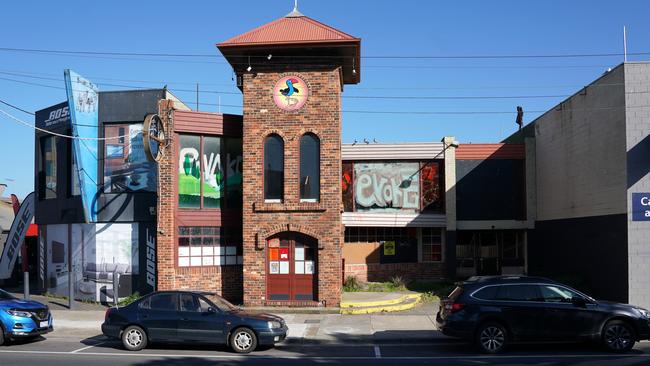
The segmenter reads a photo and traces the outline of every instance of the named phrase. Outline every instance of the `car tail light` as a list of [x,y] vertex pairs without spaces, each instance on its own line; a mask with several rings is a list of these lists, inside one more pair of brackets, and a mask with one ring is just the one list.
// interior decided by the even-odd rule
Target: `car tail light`
[[467,305],[460,303],[454,303],[452,304],[447,304],[445,305],[445,309],[449,310],[452,314],[453,313],[457,312],[463,309]]
[[112,311],[112,308],[108,308],[105,313],[105,322],[107,322],[110,315]]

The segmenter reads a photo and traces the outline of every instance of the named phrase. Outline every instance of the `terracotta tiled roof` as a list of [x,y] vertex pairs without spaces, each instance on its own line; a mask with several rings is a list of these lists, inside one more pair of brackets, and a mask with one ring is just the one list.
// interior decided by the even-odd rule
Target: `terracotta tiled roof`
[[333,28],[301,14],[296,15],[293,13],[284,17],[232,38],[221,43],[217,46],[245,46],[261,44],[267,45],[273,44],[327,43],[332,42],[358,41],[359,39]]

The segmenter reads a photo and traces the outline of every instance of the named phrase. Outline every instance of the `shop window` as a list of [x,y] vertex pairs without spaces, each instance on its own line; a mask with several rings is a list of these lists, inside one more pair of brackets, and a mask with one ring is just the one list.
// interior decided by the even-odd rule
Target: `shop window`
[[441,164],[437,161],[421,162],[421,169],[420,173],[422,185],[422,211],[427,211],[442,212],[444,207],[442,198],[443,196],[441,188],[445,185],[442,182],[442,175],[440,172]]
[[418,241],[416,228],[393,227],[346,227],[344,237],[346,243],[375,243],[379,244],[378,250],[379,250],[380,263],[413,263],[418,261],[418,249],[417,245]]
[[440,229],[436,228],[421,228],[422,240],[422,262],[438,262],[442,261],[442,233]]
[[40,198],[45,199],[53,199],[57,197],[57,152],[56,148],[57,138],[56,136],[47,136],[40,139],[40,146],[41,154],[40,158],[39,187]]
[[104,124],[104,134],[107,139],[104,145],[104,190],[108,193],[117,193],[139,191],[155,192],[157,188],[157,168],[155,163],[148,160],[145,153],[142,130],[144,126],[141,122],[131,124]]
[[241,231],[232,229],[228,231],[224,232],[224,228],[218,227],[187,227],[186,226],[178,228],[178,267],[185,267],[217,266],[240,265],[243,263],[241,239]]
[[304,201],[319,201],[320,181],[320,141],[316,135],[309,133],[302,136],[300,140],[300,198]]
[[221,139],[217,137],[203,137],[202,172],[203,207],[210,208],[217,208],[221,207],[221,200],[224,189],[224,178],[222,172],[220,157],[221,147]]
[[200,208],[201,204],[201,187],[200,182],[201,178],[200,151],[200,136],[180,135],[179,138],[180,149],[179,147],[178,178],[179,208]]
[[195,209],[205,208],[209,209],[220,208],[242,208],[242,138],[225,138],[213,136],[179,135],[178,179],[179,207]]
[[354,206],[353,183],[353,163],[349,162],[342,162],[342,180],[341,184],[342,188],[342,197],[344,209],[345,212],[350,212],[354,211]]
[[270,201],[281,201],[283,197],[284,181],[284,143],[281,137],[275,133],[266,138],[264,145],[264,199]]
[[243,167],[242,138],[225,138],[226,160],[225,168],[226,174],[226,203],[229,208],[241,208],[243,199],[242,188],[243,177],[242,173]]

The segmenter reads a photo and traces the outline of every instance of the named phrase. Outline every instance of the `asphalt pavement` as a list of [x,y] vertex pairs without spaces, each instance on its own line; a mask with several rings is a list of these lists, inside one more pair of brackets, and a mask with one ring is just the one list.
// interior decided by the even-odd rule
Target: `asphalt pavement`
[[119,341],[99,336],[85,338],[49,336],[31,341],[24,341],[0,347],[0,365],[6,366],[19,365],[68,365],[119,366],[124,365],[143,366],[166,365],[174,366],[187,365],[352,365],[356,366],[375,365],[531,365],[548,366],[577,365],[650,365],[650,342],[638,343],[633,352],[622,355],[607,353],[594,345],[582,344],[524,345],[513,346],[506,354],[494,356],[477,354],[469,344],[451,339],[442,339],[426,342],[417,342],[338,344],[282,344],[246,355],[234,354],[224,346],[206,345],[182,345],[154,344],[141,352],[130,352],[123,349]]

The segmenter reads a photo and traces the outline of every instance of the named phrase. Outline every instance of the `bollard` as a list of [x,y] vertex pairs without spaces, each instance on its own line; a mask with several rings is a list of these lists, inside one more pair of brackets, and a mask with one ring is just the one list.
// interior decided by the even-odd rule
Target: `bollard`
[[24,299],[26,300],[30,300],[29,278],[29,272],[25,271],[24,274]]

